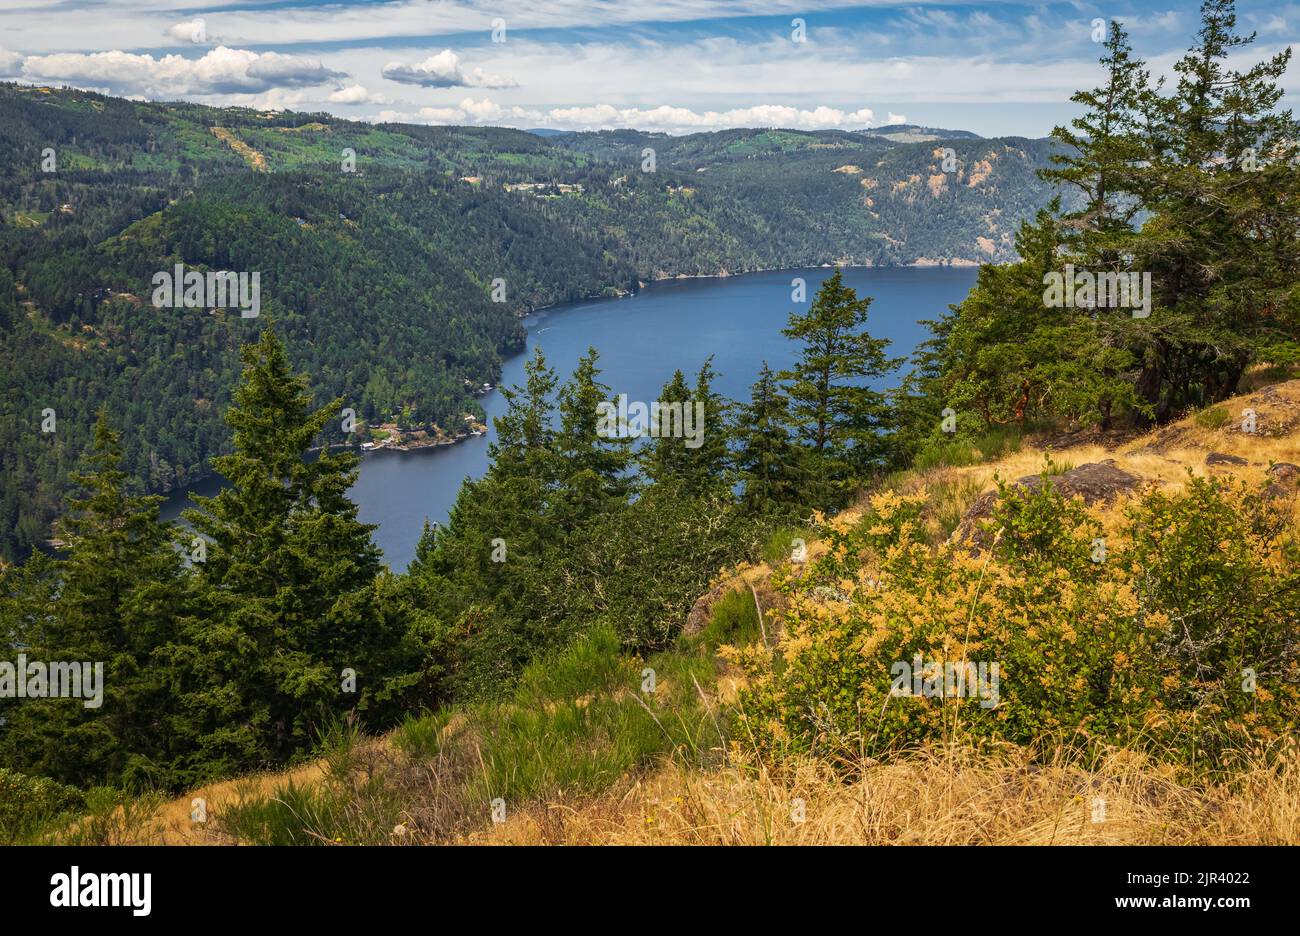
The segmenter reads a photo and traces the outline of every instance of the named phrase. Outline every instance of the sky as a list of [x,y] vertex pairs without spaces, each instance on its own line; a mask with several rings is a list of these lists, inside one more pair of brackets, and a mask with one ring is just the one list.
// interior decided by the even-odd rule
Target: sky
[[[133,98],[327,112],[350,119],[584,130],[628,127],[676,134],[736,127],[847,129],[902,123],[970,130],[985,136],[1042,136],[1074,115],[1071,92],[1100,83],[1096,20],[1121,19],[1155,75],[1172,74],[1172,65],[1195,37],[1199,4],[1190,0],[1112,0],[1062,3],[767,0],[342,0],[326,3],[280,0],[0,0],[0,80],[70,86]],[[1239,27],[1259,34],[1241,64],[1300,43],[1300,1],[1240,0]],[[1300,62],[1288,73],[1284,105],[1300,110]]]

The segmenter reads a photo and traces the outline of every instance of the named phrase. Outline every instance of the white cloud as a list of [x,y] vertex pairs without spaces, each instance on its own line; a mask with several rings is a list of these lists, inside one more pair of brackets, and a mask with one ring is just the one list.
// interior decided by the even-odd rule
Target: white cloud
[[548,125],[574,129],[592,129],[606,127],[624,127],[672,132],[685,132],[747,127],[775,127],[809,130],[842,128],[849,129],[875,125],[874,113],[869,107],[850,111],[820,105],[810,110],[785,105],[765,104],[721,111],[698,111],[687,108],[662,105],[650,108],[617,108],[607,103],[591,107],[555,108],[546,114]]
[[[378,120],[388,122],[416,122],[440,124],[486,124],[523,123],[565,129],[629,128],[677,133],[684,133],[731,128],[772,127],[812,130],[823,129],[852,129],[875,125],[874,113],[868,107],[850,111],[824,106],[806,110],[784,105],[768,104],[722,111],[701,111],[665,105],[648,108],[620,108],[607,103],[576,107],[561,107],[543,111],[515,106],[504,107],[487,98],[475,100],[466,96],[457,107],[424,107],[413,113],[388,110],[379,113]],[[890,113],[888,123],[903,123],[907,118]]]
[[[99,48],[140,48],[142,37],[157,36],[180,16],[204,16],[210,35],[219,35],[229,45],[255,45],[270,41],[284,45],[395,39],[460,34],[487,37],[494,17],[505,17],[510,43],[527,30],[613,27],[621,24],[672,23],[703,19],[772,15],[809,16],[819,10],[860,6],[863,0],[667,0],[650,3],[612,3],[607,0],[498,0],[393,0],[356,4],[310,0],[279,2],[252,0],[222,6],[207,0],[97,0],[93,3],[42,3],[37,0],[0,0],[0,35],[22,30],[24,48],[34,53],[81,50],[90,45]],[[818,28],[816,19],[809,19],[810,31]],[[788,25],[777,30],[788,35]]]
[[385,65],[382,70],[383,78],[396,82],[435,88],[470,87],[497,89],[517,87],[517,82],[502,76],[485,74],[481,68],[476,67],[471,71],[465,71],[457,54],[448,48],[439,53],[413,65],[391,62]]
[[199,44],[206,44],[210,41],[207,30],[206,21],[200,17],[174,24],[165,31],[164,35],[177,41]]
[[54,81],[110,88],[116,93],[138,94],[165,99],[185,95],[256,93],[295,87],[307,87],[346,77],[344,73],[330,70],[316,60],[270,52],[262,54],[220,46],[195,60],[173,53],[156,59],[151,55],[112,51],[89,54],[65,53],[27,57],[22,76],[34,81]]
[[16,76],[20,74],[24,56],[18,53],[12,52],[0,47],[0,77],[5,77]]
[[384,96],[370,93],[363,85],[355,84],[340,88],[329,95],[328,102],[353,105],[364,104],[384,104],[388,102]]

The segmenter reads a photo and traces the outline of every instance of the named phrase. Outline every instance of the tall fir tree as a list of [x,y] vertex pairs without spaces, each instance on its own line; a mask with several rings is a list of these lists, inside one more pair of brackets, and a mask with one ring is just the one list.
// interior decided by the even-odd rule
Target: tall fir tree
[[689,386],[681,370],[677,370],[660,392],[658,403],[671,409],[674,423],[679,406],[682,417],[680,425],[670,427],[666,424],[668,417],[661,417],[660,435],[642,449],[641,461],[644,472],[655,483],[675,482],[684,495],[695,496],[723,491],[730,487],[727,414],[729,403],[712,388],[716,377],[710,354],[697,372],[694,389]]
[[1133,55],[1126,31],[1118,20],[1111,20],[1101,61],[1107,79],[1101,87],[1075,92],[1070,101],[1084,109],[1068,126],[1056,126],[1050,135],[1061,146],[1050,156],[1052,166],[1038,173],[1043,179],[1075,188],[1081,198],[1080,209],[1062,215],[1062,244],[1074,254],[1076,265],[1100,269],[1121,270],[1133,233],[1133,219],[1141,209],[1139,169],[1148,155],[1150,123],[1146,119],[1155,103],[1144,63]]
[[[186,612],[182,559],[173,544],[171,528],[159,520],[160,497],[131,494],[117,434],[110,428],[105,410],[98,412],[89,472],[74,477],[85,493],[72,499],[59,527],[63,558],[34,557],[25,568],[11,570],[2,601],[9,645],[21,647],[31,661],[102,665],[101,699],[90,708],[82,698],[29,699],[4,711],[8,723],[0,738],[5,763],[76,785],[107,784],[133,787],[174,786],[173,764],[179,749],[170,731],[169,716],[176,709],[172,693],[174,674],[167,665],[167,651]],[[90,689],[82,674],[83,693]]]
[[558,404],[560,423],[556,436],[556,451],[561,493],[557,522],[569,532],[600,514],[625,507],[632,488],[632,480],[627,471],[631,461],[630,440],[602,436],[599,431],[598,413],[601,405],[611,403],[611,389],[599,381],[598,356],[595,348],[589,348],[587,354],[580,358],[572,376],[559,391]]
[[765,514],[786,510],[798,504],[801,496],[801,452],[791,439],[788,426],[789,405],[771,368],[764,360],[758,379],[752,388],[750,401],[737,407],[732,431],[737,444],[733,456],[735,467],[743,486],[742,502],[748,511]]
[[490,468],[482,477],[464,482],[444,528],[423,538],[410,571],[419,606],[442,615],[458,637],[452,681],[454,691],[466,695],[486,695],[507,683],[537,648],[562,641],[557,589],[561,587],[547,570],[548,559],[563,552],[568,533],[557,520],[564,495],[560,482],[565,470],[554,425],[558,379],[539,348],[525,364],[524,386],[501,388],[508,408],[493,423],[495,437],[489,445]]
[[1292,161],[1299,129],[1289,110],[1279,110],[1290,48],[1240,71],[1231,64],[1256,37],[1239,33],[1233,0],[1205,0],[1196,44],[1175,64],[1176,88],[1156,100],[1153,141],[1141,170],[1143,205],[1151,214],[1133,245],[1134,268],[1153,275],[1157,312],[1135,329],[1134,343],[1143,363],[1136,387],[1158,421],[1166,419],[1187,405],[1214,402],[1233,393],[1247,367],[1271,342],[1293,338],[1300,323],[1300,299],[1294,291],[1294,272],[1300,262],[1300,181]]
[[791,417],[798,437],[809,451],[811,481],[823,505],[843,499],[853,479],[881,465],[887,450],[884,435],[891,427],[891,411],[885,394],[869,385],[895,372],[902,360],[886,357],[889,340],[873,338],[866,329],[871,297],[859,298],[852,288],[844,284],[840,268],[822,283],[806,313],[792,312],[782,334],[800,343],[799,359],[792,368],[779,372],[791,404]]
[[381,568],[380,555],[347,492],[355,480],[358,460],[352,452],[312,451],[326,424],[340,414],[341,399],[313,410],[306,378],[293,372],[284,345],[270,326],[257,342],[241,349],[243,372],[226,419],[234,431],[233,453],[214,459],[214,467],[230,484],[214,497],[194,497],[197,506],[184,515],[208,542],[205,561],[195,564],[197,593],[207,612],[187,630],[187,648],[177,657],[187,674],[182,705],[188,714],[180,727],[192,748],[191,767],[194,772],[226,772],[260,762],[280,762],[310,746],[324,725],[351,709],[365,710],[388,692],[383,662],[402,640],[400,622],[375,613],[375,582]]

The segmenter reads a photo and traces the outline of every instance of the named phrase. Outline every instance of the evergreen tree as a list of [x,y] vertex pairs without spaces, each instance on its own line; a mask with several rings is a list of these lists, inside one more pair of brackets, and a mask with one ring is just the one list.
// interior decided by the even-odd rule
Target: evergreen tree
[[823,503],[841,495],[852,478],[881,464],[886,449],[882,433],[891,427],[890,409],[885,395],[868,384],[894,372],[902,361],[886,357],[889,340],[873,338],[865,329],[871,297],[858,298],[855,291],[843,283],[839,268],[822,285],[806,313],[792,312],[783,334],[801,344],[798,363],[777,375],[785,383],[797,436],[809,450],[809,469]]
[[599,433],[598,416],[600,405],[611,401],[610,388],[598,381],[597,351],[591,347],[580,360],[572,376],[559,392],[560,425],[555,440],[560,485],[563,495],[557,520],[567,532],[590,520],[594,515],[618,509],[626,504],[633,483],[627,473],[631,458],[628,440],[602,437]]
[[[651,441],[642,451],[641,459],[644,472],[655,483],[675,482],[689,497],[725,490],[730,487],[727,419],[728,403],[712,386],[716,375],[709,355],[697,373],[694,390],[689,387],[682,372],[678,369],[661,390],[658,402],[675,414],[680,407],[683,421],[679,427],[661,426],[662,436]],[[689,421],[689,438],[685,432]],[[661,424],[669,418],[664,415]]]
[[[556,519],[567,492],[559,484],[565,469],[553,423],[557,380],[539,348],[525,365],[525,385],[501,389],[507,405],[506,413],[494,419],[495,440],[489,445],[490,468],[481,478],[464,482],[445,526],[433,537],[427,531],[410,571],[416,595],[414,605],[441,615],[461,638],[455,652],[454,689],[464,694],[479,695],[496,691],[512,677],[537,648],[562,641],[561,585],[547,568],[548,557],[563,554],[568,532]],[[568,444],[577,457],[577,430],[574,426]],[[589,388],[596,387],[594,365]],[[608,466],[596,458],[587,464]]]
[[717,375],[713,368],[713,355],[708,355],[697,373],[693,401],[703,402],[703,421],[697,428],[701,434],[699,447],[689,449],[693,467],[692,475],[688,480],[687,488],[694,494],[715,493],[723,496],[732,486],[729,420],[731,402],[712,388]]
[[[691,473],[691,454],[684,444],[684,440],[670,435],[664,435],[651,441],[642,448],[639,454],[643,472],[654,484],[671,480],[682,481]],[[682,371],[678,368],[661,389],[657,402],[666,407],[680,406],[684,414],[686,407],[692,405],[691,394]]]
[[[1123,348],[1107,343],[1107,320],[1089,310],[1069,307],[1047,308],[1044,302],[1044,276],[1061,270],[1061,230],[1054,206],[1023,225],[1015,242],[1022,260],[1015,264],[981,267],[976,285],[943,325],[942,377],[927,384],[944,407],[952,409],[961,430],[1011,423],[1023,429],[1030,420],[1046,417],[1077,421],[1106,420],[1115,406],[1136,404],[1132,390],[1133,357]],[[932,440],[940,439],[941,423],[934,419],[928,428]]]
[[1123,24],[1112,19],[1101,60],[1107,83],[1096,89],[1076,92],[1070,100],[1085,109],[1068,127],[1056,126],[1050,136],[1062,145],[1051,157],[1054,168],[1039,171],[1041,178],[1075,188],[1082,197],[1082,208],[1062,216],[1063,242],[1075,254],[1076,265],[1120,270],[1126,246],[1134,233],[1132,221],[1142,205],[1138,183],[1138,166],[1148,157],[1150,124],[1144,120],[1155,100],[1142,61],[1134,57]]
[[1134,246],[1134,268],[1152,273],[1157,295],[1157,313],[1135,330],[1134,343],[1144,365],[1136,387],[1161,421],[1185,405],[1212,402],[1232,394],[1250,361],[1271,342],[1294,336],[1300,318],[1300,305],[1294,292],[1294,272],[1300,262],[1300,187],[1291,161],[1299,129],[1289,110],[1277,111],[1283,92],[1279,83],[1291,59],[1289,48],[1243,71],[1229,67],[1229,58],[1254,41],[1254,36],[1238,34],[1233,0],[1205,0],[1197,43],[1174,66],[1179,78],[1173,93],[1157,99],[1154,141],[1142,172],[1142,195],[1151,214]]
[[733,462],[744,485],[742,501],[748,511],[767,514],[799,503],[801,474],[800,467],[801,452],[792,442],[788,427],[788,401],[781,390],[774,373],[764,360],[758,379],[752,387],[750,403],[738,406],[733,431],[737,444]]
[[118,438],[101,409],[96,423],[89,472],[74,477],[86,492],[71,501],[59,528],[66,558],[54,560],[34,557],[25,569],[12,571],[4,594],[6,637],[33,661],[103,664],[102,699],[92,708],[81,698],[27,699],[6,708],[7,726],[0,736],[5,762],[68,783],[167,787],[176,780],[170,771],[176,750],[166,722],[173,708],[172,675],[165,665],[166,648],[176,638],[177,620],[185,614],[181,559],[172,543],[170,528],[158,520],[160,497],[131,495]]
[[[312,411],[306,379],[292,371],[283,343],[269,326],[258,341],[241,349],[244,370],[227,418],[234,435],[234,453],[214,459],[214,466],[230,484],[214,497],[199,497],[185,516],[208,541],[206,561],[196,564],[198,596],[208,611],[188,629],[186,647],[176,655],[186,670],[181,731],[193,750],[189,763],[194,772],[227,772],[260,762],[279,762],[308,746],[322,726],[349,709],[366,709],[389,692],[382,663],[402,641],[401,624],[375,612],[375,582],[381,558],[347,493],[356,478],[357,457],[350,452],[311,454],[314,442],[339,411],[341,399]],[[344,675],[355,673],[355,686]]]

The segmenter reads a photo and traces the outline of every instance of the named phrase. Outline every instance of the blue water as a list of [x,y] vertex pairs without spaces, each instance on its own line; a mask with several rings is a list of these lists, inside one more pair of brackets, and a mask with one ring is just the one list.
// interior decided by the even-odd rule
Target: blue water
[[[816,268],[719,278],[664,281],[652,284],[633,297],[588,301],[555,308],[530,316],[524,323],[528,330],[527,352],[505,361],[501,383],[507,386],[523,383],[523,365],[538,346],[562,381],[590,346],[597,349],[603,382],[632,401],[653,401],[678,367],[693,385],[694,373],[711,353],[718,391],[734,399],[746,399],[764,360],[776,371],[794,362],[798,348],[780,333],[795,306],[791,299],[791,279],[805,278],[809,302],[831,269]],[[380,451],[365,455],[353,493],[362,521],[379,525],[374,536],[392,569],[403,570],[413,556],[425,519],[445,523],[463,479],[480,476],[488,468],[487,447],[494,433],[490,420],[505,410],[502,395],[495,390],[481,399],[488,417],[489,433],[454,445],[410,452]],[[890,355],[906,356],[930,334],[918,320],[937,318],[951,304],[960,302],[975,282],[974,268],[845,269],[843,280],[860,294],[873,297],[867,328],[874,336],[891,339]]]

